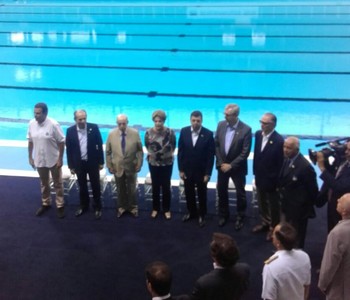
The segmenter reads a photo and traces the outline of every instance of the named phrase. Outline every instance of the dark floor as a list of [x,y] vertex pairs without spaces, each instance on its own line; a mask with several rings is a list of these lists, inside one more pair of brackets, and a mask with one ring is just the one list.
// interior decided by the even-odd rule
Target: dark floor
[[[105,194],[105,207],[101,221],[95,221],[91,211],[77,219],[74,215],[78,202],[76,189],[72,189],[71,196],[67,199],[66,218],[62,220],[57,219],[55,208],[51,209],[47,214],[39,218],[34,215],[36,210],[40,205],[39,179],[29,178],[0,176],[0,299],[116,299],[120,300],[141,299],[150,299],[145,287],[144,266],[152,260],[164,260],[172,267],[174,275],[173,294],[190,293],[194,282],[200,275],[210,270],[212,265],[207,248],[213,232],[218,231],[231,234],[236,240],[241,252],[241,261],[247,262],[251,267],[251,286],[244,299],[260,299],[261,289],[261,274],[264,260],[273,253],[273,246],[265,240],[265,234],[252,234],[250,230],[257,220],[251,216],[247,220],[246,225],[240,233],[233,230],[233,220],[223,228],[218,228],[215,214],[214,191],[210,191],[209,214],[205,228],[199,228],[197,222],[181,223],[183,212],[179,212],[179,205],[177,199],[177,191],[174,192],[173,209],[173,220],[167,221],[161,216],[154,221],[149,217],[150,203],[140,199],[140,216],[136,219],[128,215],[116,219],[113,203],[107,190]],[[317,288],[317,274],[326,237],[326,223],[324,209],[318,211],[318,217],[310,221],[305,250],[310,256],[312,263],[312,282],[310,299],[323,299]]]

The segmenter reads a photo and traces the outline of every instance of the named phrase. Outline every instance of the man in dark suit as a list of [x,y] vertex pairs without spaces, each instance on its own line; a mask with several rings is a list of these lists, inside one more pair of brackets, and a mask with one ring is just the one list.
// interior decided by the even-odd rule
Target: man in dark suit
[[147,266],[145,270],[146,279],[146,283],[147,289],[154,300],[161,300],[159,299],[166,300],[189,300],[189,296],[185,295],[175,297],[171,296],[170,292],[172,280],[172,273],[168,265],[161,261],[154,261]]
[[229,179],[231,178],[235,186],[237,198],[237,216],[235,225],[235,229],[239,230],[243,227],[246,207],[247,206],[245,189],[247,169],[247,159],[250,153],[252,137],[251,128],[240,120],[238,118],[240,110],[238,105],[234,104],[228,104],[225,108],[224,113],[225,117],[225,121],[219,122],[215,135],[216,159],[216,164],[218,171],[218,180],[217,185],[219,201],[219,227],[224,226],[229,218],[228,189]]
[[89,209],[89,196],[87,182],[87,175],[88,175],[92,190],[94,202],[93,206],[95,211],[95,218],[100,219],[102,214],[101,207],[100,169],[102,171],[104,164],[104,159],[102,143],[102,138],[97,124],[87,123],[87,115],[85,110],[78,110],[74,112],[74,119],[76,124],[67,129],[66,139],[67,159],[69,168],[72,174],[76,174],[78,179],[80,195],[80,206],[75,214],[78,218],[80,216]]
[[285,220],[291,224],[297,230],[299,242],[298,244],[299,248],[303,248],[306,234],[308,219],[315,217],[314,205],[318,194],[318,188],[315,170],[309,162],[299,151],[300,145],[299,140],[295,137],[289,137],[285,140],[283,149],[285,157],[279,178],[278,189],[280,195],[281,207],[281,211]]
[[279,175],[283,161],[283,149],[284,139],[275,129],[277,123],[277,119],[275,115],[271,113],[265,113],[260,120],[261,130],[258,130],[255,135],[255,142],[253,166],[253,172],[255,176],[255,182],[259,207],[259,212],[261,220],[261,224],[256,225],[252,230],[254,233],[269,230],[266,239],[267,241],[271,240],[273,229],[280,221],[280,211],[279,196],[276,190]]
[[321,173],[320,177],[324,183],[321,188],[319,198],[324,198],[325,200],[320,206],[323,204],[328,203],[328,233],[337,225],[341,218],[337,211],[337,203],[338,199],[345,194],[350,192],[350,142],[347,142],[346,146],[345,155],[345,161],[341,163],[338,169],[333,173],[325,167],[325,158],[322,152],[317,152],[317,163]]
[[[210,178],[212,171],[214,162],[215,148],[213,132],[203,127],[202,126],[202,113],[199,111],[192,111],[190,118],[191,126],[182,128],[179,139],[178,150],[178,165],[180,174],[180,178],[184,181],[184,186],[188,212],[183,218],[184,222],[196,217],[199,215],[199,226],[202,227],[205,225],[205,216],[207,212],[207,184]],[[199,210],[197,214],[196,195],[196,187],[199,205]]]
[[200,277],[196,282],[191,295],[191,300],[210,300],[214,299],[227,300],[240,300],[243,294],[247,289],[249,284],[249,277],[250,273],[248,264],[242,263],[237,263],[239,256],[239,251],[233,238],[226,234],[218,233],[214,233],[212,241],[210,245],[210,250],[211,256],[214,262],[214,270]]

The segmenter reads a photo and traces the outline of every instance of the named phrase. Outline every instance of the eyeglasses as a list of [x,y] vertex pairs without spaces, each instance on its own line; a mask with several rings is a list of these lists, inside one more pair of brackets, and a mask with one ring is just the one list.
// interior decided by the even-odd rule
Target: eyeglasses
[[126,125],[125,121],[124,123],[119,123],[119,122],[116,124],[121,125]]

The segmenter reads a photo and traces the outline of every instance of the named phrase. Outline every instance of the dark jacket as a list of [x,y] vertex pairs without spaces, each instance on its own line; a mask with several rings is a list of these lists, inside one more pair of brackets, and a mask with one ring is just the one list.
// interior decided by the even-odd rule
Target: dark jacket
[[255,139],[254,156],[253,165],[253,172],[255,176],[255,181],[256,185],[261,191],[266,192],[271,192],[276,190],[278,179],[283,162],[284,157],[283,154],[283,148],[284,140],[282,136],[275,131],[271,135],[268,140],[262,152],[261,147],[263,138],[261,129],[255,133]]
[[249,283],[249,279],[250,273],[248,265],[243,263],[238,263],[231,268],[215,269],[199,278],[195,284],[195,286],[191,295],[191,300],[236,300],[241,299],[243,293],[247,290]]
[[[315,171],[311,164],[299,153],[291,165],[287,169],[286,173],[283,167],[282,167],[279,179],[278,187],[281,198],[282,211],[291,217],[291,219],[306,218],[315,217],[314,205],[318,194],[318,188]],[[294,216],[295,213],[299,216]]]
[[232,171],[238,174],[246,175],[248,170],[247,163],[247,159],[250,153],[252,138],[251,128],[243,122],[239,120],[228,154],[226,156],[225,149],[225,139],[227,127],[227,122],[223,121],[219,122],[215,136],[216,158],[216,165],[219,169],[222,163],[228,163],[232,166]]
[[178,146],[178,165],[179,171],[184,172],[187,178],[193,178],[202,179],[206,175],[211,176],[212,171],[214,162],[215,148],[214,140],[213,136],[213,132],[203,127],[202,127],[195,146],[193,146],[192,137],[191,126],[182,128],[180,134]]
[[[102,139],[98,126],[95,124],[87,123],[87,144],[88,164],[91,166],[104,165],[104,156],[103,152]],[[68,166],[70,170],[71,169],[79,170],[81,162],[81,154],[79,141],[77,129],[77,125],[73,125],[67,129],[66,140],[66,146]]]

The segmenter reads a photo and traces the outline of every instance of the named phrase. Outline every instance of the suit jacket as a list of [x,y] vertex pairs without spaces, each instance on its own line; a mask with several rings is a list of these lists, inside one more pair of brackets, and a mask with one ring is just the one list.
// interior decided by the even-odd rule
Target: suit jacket
[[[336,175],[327,170],[321,173],[320,177],[324,182],[321,188],[320,194],[319,195],[319,199],[323,199],[325,201],[320,201],[317,206],[323,206],[328,200],[332,202],[335,201],[335,202],[343,195],[350,192],[350,166],[348,165],[344,167],[344,169],[336,179]],[[332,189],[332,194],[331,199],[327,199],[329,189]]]
[[231,268],[215,269],[199,278],[195,284],[195,286],[191,295],[191,300],[211,300],[215,299],[226,300],[236,300],[241,298],[243,294],[247,289],[249,284],[249,277],[250,273],[248,265],[241,263],[239,263]]
[[350,241],[349,237],[350,227],[350,220],[342,220],[333,229],[328,236],[322,260],[318,285],[321,290],[326,293],[328,299],[335,299],[350,300]]
[[215,148],[214,140],[213,136],[213,132],[203,127],[202,127],[195,146],[193,146],[192,137],[191,126],[182,128],[180,134],[178,146],[178,166],[179,170],[185,173],[187,178],[192,178],[201,179],[206,175],[211,176],[212,171],[214,162]]
[[311,164],[299,153],[295,159],[291,166],[287,167],[287,172],[284,172],[284,167],[282,167],[279,179],[278,187],[281,197],[282,208],[285,211],[299,213],[297,214],[303,218],[314,217],[315,215],[314,207],[318,192],[318,188],[315,171]]
[[284,157],[283,152],[283,148],[284,140],[282,136],[275,131],[271,134],[262,152],[261,147],[263,139],[262,131],[260,130],[256,132],[255,137],[254,157],[253,164],[253,172],[255,176],[255,182],[257,187],[261,190],[265,192],[271,192],[276,190],[278,179],[283,162]]
[[227,155],[226,156],[225,149],[225,139],[227,126],[227,122],[223,121],[219,122],[216,132],[215,136],[216,158],[216,162],[217,168],[221,168],[220,167],[222,163],[228,163],[232,166],[232,171],[237,172],[235,173],[246,175],[247,173],[247,159],[250,153],[252,137],[251,128],[243,122],[239,120],[235,133],[234,137]]
[[[99,165],[103,165],[104,163],[103,145],[100,131],[97,125],[91,123],[87,123],[87,151],[88,159],[87,163],[92,167],[96,167]],[[81,156],[80,145],[78,136],[77,125],[73,125],[67,129],[66,140],[66,146],[67,160],[69,169],[79,170],[81,163]]]
[[128,175],[136,174],[136,170],[141,168],[143,161],[143,150],[141,141],[140,136],[137,130],[129,127],[126,127],[126,137],[125,152],[123,155],[121,144],[121,131],[117,128],[110,132],[106,144],[106,162],[108,168],[114,170],[116,176],[121,177],[124,172]]

